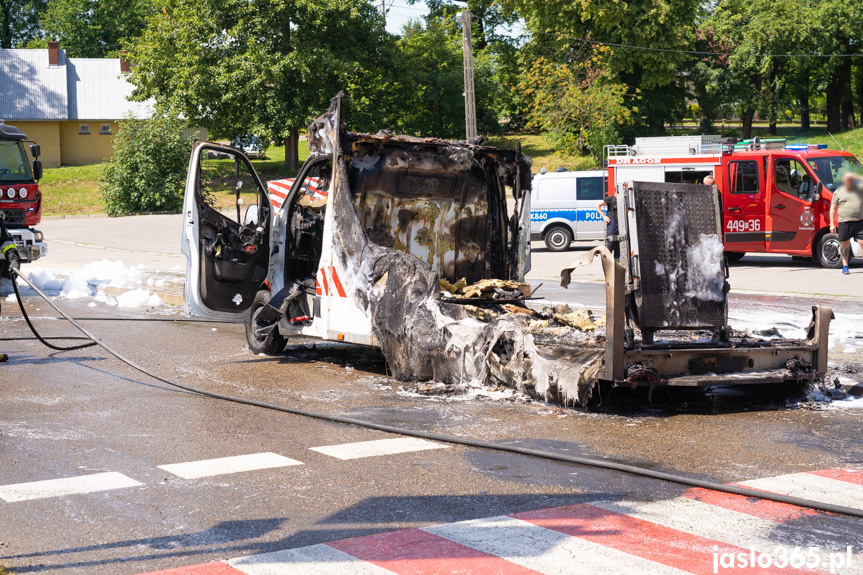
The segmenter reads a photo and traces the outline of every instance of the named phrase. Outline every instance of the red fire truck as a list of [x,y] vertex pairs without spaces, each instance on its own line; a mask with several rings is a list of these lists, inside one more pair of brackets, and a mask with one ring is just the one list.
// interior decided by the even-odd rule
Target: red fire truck
[[[17,247],[22,263],[31,262],[47,255],[47,248],[42,233],[33,227],[41,222],[42,207],[40,190],[37,182],[42,176],[42,165],[40,159],[40,146],[34,142],[29,142],[21,131],[0,121],[0,214]],[[30,143],[29,149],[33,159],[32,164],[28,158],[24,143]]]
[[[724,139],[716,136],[676,136],[636,139],[635,145],[607,146],[605,151],[609,194],[625,189],[628,181],[703,183],[705,176],[712,175],[721,193],[725,250],[729,260],[736,261],[748,253],[776,253],[812,259],[829,268],[842,267],[838,238],[829,231],[829,209],[833,190],[840,186],[843,172],[861,168],[858,160],[849,152],[826,149],[827,145],[792,145],[781,139],[753,140]],[[860,246],[852,241],[853,255],[861,256]]]

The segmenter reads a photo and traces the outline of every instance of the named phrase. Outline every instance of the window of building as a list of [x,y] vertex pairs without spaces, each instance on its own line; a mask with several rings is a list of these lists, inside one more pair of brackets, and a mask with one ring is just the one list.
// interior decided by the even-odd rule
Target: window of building
[[111,124],[108,123],[104,123],[100,125],[100,135],[112,135],[112,128]]
[[79,124],[79,135],[89,135],[91,134],[90,129],[90,125],[85,123],[81,123],[83,124]]

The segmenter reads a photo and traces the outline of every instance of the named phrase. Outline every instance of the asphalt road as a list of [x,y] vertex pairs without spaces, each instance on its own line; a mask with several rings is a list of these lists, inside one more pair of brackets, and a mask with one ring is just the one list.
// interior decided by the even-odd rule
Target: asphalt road
[[[97,349],[52,354],[33,341],[3,342],[13,360],[2,368],[4,402],[0,406],[0,486],[101,473],[119,473],[140,485],[95,493],[55,496],[0,504],[0,546],[4,564],[20,573],[134,573],[313,544],[377,532],[557,506],[604,498],[654,501],[679,497],[682,487],[615,473],[454,446],[441,449],[342,461],[309,448],[389,438],[388,434],[222,402],[174,390],[137,373]],[[378,354],[342,345],[300,345],[275,358],[253,356],[245,349],[241,326],[167,322],[95,321],[87,324],[106,340],[153,370],[207,389],[393,425],[610,458],[723,482],[863,464],[861,410],[786,409],[781,398],[766,402],[758,396],[689,398],[689,402],[647,408],[637,403],[589,412],[515,399],[445,399],[409,394],[387,376]],[[158,466],[259,453],[275,453],[303,464],[194,479],[177,477]],[[66,301],[63,306],[79,316],[117,316],[119,309],[87,308],[82,301]],[[21,320],[4,319],[3,337],[26,337],[29,333]],[[69,334],[71,328],[55,320],[38,322],[47,334]],[[42,302],[27,298],[35,316],[46,311]],[[847,519],[848,530],[863,527]]]
[[[0,413],[0,564],[19,572],[131,574],[316,544],[375,533],[596,501],[673,502],[685,492],[681,486],[599,470],[456,446],[343,460],[313,448],[397,438],[389,434],[219,401],[174,390],[134,371],[98,349],[52,353],[33,340],[0,341],[12,360],[0,368],[3,398]],[[57,302],[76,316],[120,319],[87,322],[86,326],[145,366],[175,379],[211,390],[392,425],[594,456],[726,483],[818,470],[863,466],[863,409],[788,407],[785,395],[752,392],[660,397],[653,407],[632,396],[591,411],[554,406],[499,392],[473,397],[422,396],[389,379],[379,354],[359,347],[296,341],[278,358],[255,356],[246,349],[241,325],[122,321],[136,317],[179,318],[177,309],[164,308],[128,310],[62,299]],[[862,272],[847,277],[798,262],[746,258],[732,270],[731,317],[744,324],[768,321],[803,330],[812,302],[831,303],[837,310],[837,342],[831,355],[833,371],[854,379],[862,364],[852,331],[863,316]],[[183,263],[174,259],[179,232],[172,232],[171,216],[152,216],[165,233],[147,236],[148,220],[51,220],[42,226],[53,246],[41,267],[63,270],[100,258],[123,259],[129,266],[157,260],[165,271]],[[587,272],[568,291],[555,286],[556,269],[579,252],[558,255],[536,250],[532,279],[549,300],[599,309],[605,301],[601,283]],[[163,466],[246,455],[259,462],[254,470],[196,476]],[[818,515],[806,519],[805,533],[829,534],[836,544],[863,534],[862,521]],[[31,335],[11,303],[3,303],[0,338],[25,338]],[[102,486],[84,494],[64,483],[22,488],[19,484],[98,475]],[[37,323],[47,336],[74,333],[64,322],[43,319]],[[42,301],[28,295],[26,303],[33,315],[52,315]],[[808,539],[777,528],[775,533],[797,544]],[[87,241],[71,240],[82,226],[87,227]]]

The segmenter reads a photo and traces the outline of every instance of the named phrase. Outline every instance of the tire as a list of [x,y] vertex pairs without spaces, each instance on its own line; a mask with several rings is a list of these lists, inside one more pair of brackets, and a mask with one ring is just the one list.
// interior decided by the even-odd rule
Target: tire
[[838,269],[843,267],[840,249],[840,243],[837,234],[829,233],[822,236],[818,244],[816,254],[817,260],[824,268],[833,269]]
[[287,338],[280,334],[277,326],[265,336],[261,337],[254,333],[254,327],[257,316],[261,309],[268,303],[272,296],[270,291],[262,290],[257,292],[252,306],[249,311],[249,315],[245,325],[247,342],[250,350],[256,354],[262,354],[273,356],[280,355],[284,349],[287,342]]
[[572,233],[568,228],[561,226],[554,226],[546,232],[544,239],[547,250],[554,252],[560,252],[568,250],[572,241]]
[[724,252],[725,257],[729,263],[735,263],[740,261],[746,254],[745,252]]

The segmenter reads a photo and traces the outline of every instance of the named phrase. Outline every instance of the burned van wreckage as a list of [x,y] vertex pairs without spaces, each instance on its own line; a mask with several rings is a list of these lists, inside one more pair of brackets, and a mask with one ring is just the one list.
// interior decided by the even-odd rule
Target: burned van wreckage
[[[618,264],[604,247],[594,249],[561,275],[566,286],[573,268],[600,256],[606,279],[606,317],[561,306],[526,306],[532,292],[523,279],[530,266],[530,159],[518,151],[503,150],[475,143],[379,134],[355,134],[344,131],[339,96],[328,111],[309,127],[310,156],[295,179],[263,184],[242,152],[219,144],[198,141],[193,149],[186,189],[182,249],[187,256],[186,311],[190,315],[246,322],[248,346],[256,353],[281,354],[287,338],[300,336],[380,347],[392,375],[403,382],[436,382],[454,388],[507,386],[558,403],[585,405],[598,384],[608,388],[668,385],[703,386],[812,380],[826,369],[830,308],[816,307],[806,340],[763,340],[728,329],[724,259],[715,248],[720,233],[719,200],[713,187],[667,184],[633,185],[617,193],[625,258]],[[222,210],[209,189],[216,173],[223,181],[227,165],[234,174],[236,209]],[[658,341],[658,332],[675,334]]]

